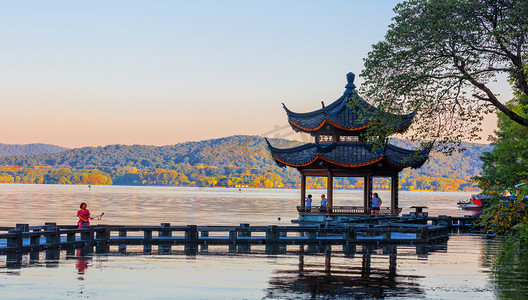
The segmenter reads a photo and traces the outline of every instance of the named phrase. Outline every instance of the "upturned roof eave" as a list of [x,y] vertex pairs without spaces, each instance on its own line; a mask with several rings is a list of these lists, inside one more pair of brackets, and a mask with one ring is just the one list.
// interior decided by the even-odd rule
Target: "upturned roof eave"
[[318,115],[324,115],[329,111],[331,111],[340,106],[341,104],[345,99],[345,95],[344,95],[337,99],[329,105],[313,111],[304,113],[295,112],[287,108],[287,107],[283,102],[282,104],[288,116],[289,119],[291,117],[289,116],[298,117],[312,117]]
[[[342,122],[335,122],[330,119],[336,119],[335,116],[342,113],[346,109],[351,109],[345,102],[347,98],[347,94],[345,94],[328,106],[311,112],[303,113],[297,113],[289,110],[283,102],[283,106],[287,114],[289,124],[294,130],[309,133],[321,129],[326,123],[340,129],[352,132],[362,130],[375,123],[376,121],[371,121],[365,124],[351,126]],[[384,112],[360,98],[359,99],[362,103],[359,105],[363,107],[365,111],[370,111],[372,115],[374,115],[379,112],[387,115],[391,120],[396,120],[399,125],[393,132],[396,133],[403,133],[409,128],[413,121],[415,114],[415,112],[403,115],[399,115],[387,112]],[[321,121],[313,125],[304,124],[303,119],[317,118]],[[370,120],[374,118],[366,118]]]
[[[326,146],[311,143],[295,147],[281,149],[273,147],[267,139],[266,140],[273,158],[276,163],[281,166],[300,167],[304,167],[312,164],[318,160],[321,160],[334,165],[344,167],[359,167],[371,165],[379,162],[383,160],[389,165],[395,168],[402,169],[410,167],[415,168],[419,168],[427,161],[431,148],[419,151],[406,149],[390,144],[378,152],[379,154],[367,161],[363,161],[346,163],[328,158],[325,154],[330,152],[339,147],[365,147],[365,144],[353,145],[348,144],[344,145],[333,144]],[[316,147],[317,151],[312,155],[305,158],[303,162],[293,162],[277,157],[281,154],[289,154],[304,151]],[[390,157],[388,151],[398,152],[398,153],[406,158],[416,156],[416,158],[405,163],[401,160],[395,160]]]

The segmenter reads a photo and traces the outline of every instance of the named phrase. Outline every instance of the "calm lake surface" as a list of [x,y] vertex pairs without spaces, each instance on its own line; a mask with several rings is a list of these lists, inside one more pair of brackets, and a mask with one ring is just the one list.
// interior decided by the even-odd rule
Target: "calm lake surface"
[[[406,245],[395,246],[322,246],[314,247],[287,245],[280,254],[268,255],[262,246],[252,246],[250,250],[229,252],[227,246],[210,246],[207,252],[199,251],[197,255],[186,255],[182,246],[173,246],[171,254],[159,254],[154,246],[151,254],[143,254],[140,248],[128,247],[125,255],[112,246],[109,253],[95,254],[63,250],[52,253],[43,252],[23,255],[21,264],[12,264],[6,255],[0,255],[0,299],[70,298],[85,299],[145,298],[158,299],[324,299],[398,298],[463,299],[477,298],[490,299],[518,297],[528,299],[528,284],[525,278],[514,272],[498,280],[490,267],[499,246],[493,238],[471,234],[453,234],[446,244],[427,247]],[[295,207],[299,201],[299,190],[190,188],[164,187],[75,186],[50,185],[0,185],[0,226],[13,226],[17,223],[43,225],[46,221],[61,224],[75,224],[80,202],[86,202],[93,216],[104,212],[104,219],[91,224],[112,224],[157,225],[162,222],[177,225],[237,225],[244,222],[253,225],[291,225],[290,220],[298,218]],[[411,205],[426,205],[430,215],[465,215],[469,213],[456,208],[456,202],[469,199],[469,193],[400,192],[400,205],[407,214]],[[334,205],[362,205],[362,191],[335,191]],[[381,191],[380,196],[386,203],[390,202],[390,193]],[[309,190],[316,200],[324,190]]]

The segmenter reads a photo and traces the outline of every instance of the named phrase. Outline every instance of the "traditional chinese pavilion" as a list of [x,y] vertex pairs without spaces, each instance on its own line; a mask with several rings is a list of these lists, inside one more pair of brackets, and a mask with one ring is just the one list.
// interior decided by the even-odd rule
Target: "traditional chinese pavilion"
[[[267,139],[268,147],[276,163],[281,167],[288,166],[297,168],[301,175],[301,190],[299,212],[301,216],[332,215],[359,215],[370,214],[370,203],[372,196],[372,183],[374,177],[387,177],[391,179],[391,192],[390,207],[382,207],[381,214],[396,215],[401,211],[398,206],[398,173],[407,167],[418,168],[424,164],[428,158],[430,149],[420,150],[409,150],[387,143],[380,147],[374,147],[368,143],[362,135],[367,128],[377,122],[385,122],[390,121],[393,133],[402,133],[408,128],[413,120],[414,114],[398,115],[382,111],[366,102],[358,95],[354,81],[355,75],[348,72],[346,89],[343,95],[331,104],[326,106],[322,102],[322,108],[311,112],[303,113],[297,113],[290,110],[283,104],[290,125],[295,131],[308,133],[315,138],[315,142],[287,149],[274,148]],[[362,206],[340,206],[333,202],[333,181],[334,177],[362,177],[364,184],[364,200]],[[312,208],[305,207],[306,185],[306,176],[321,177],[327,177],[327,187],[328,209],[322,209],[318,207],[318,198],[314,196]],[[389,199],[383,199],[385,205]]]

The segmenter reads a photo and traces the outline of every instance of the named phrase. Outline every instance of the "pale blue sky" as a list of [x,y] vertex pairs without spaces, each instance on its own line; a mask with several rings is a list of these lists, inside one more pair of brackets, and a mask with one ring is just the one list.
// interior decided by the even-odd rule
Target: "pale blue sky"
[[262,134],[287,123],[281,103],[296,111],[302,112],[320,108],[320,101],[332,102],[342,94],[346,83],[345,74],[350,71],[359,74],[371,45],[382,40],[393,15],[392,9],[398,1],[383,0],[365,1],[132,1],[17,1],[0,1],[0,101],[2,108],[0,123],[0,143],[49,143],[70,147],[129,144],[167,145],[186,141],[207,139],[239,134]]

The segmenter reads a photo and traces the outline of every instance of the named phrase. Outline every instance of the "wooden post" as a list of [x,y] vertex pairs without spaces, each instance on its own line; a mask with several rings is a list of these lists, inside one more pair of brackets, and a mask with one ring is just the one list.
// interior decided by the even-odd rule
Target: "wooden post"
[[420,237],[419,241],[422,242],[428,242],[429,238],[429,235],[428,228],[425,226],[421,228],[420,233]]
[[356,239],[356,229],[354,225],[347,225],[346,228],[345,232],[343,233],[345,241],[355,241]]
[[[124,253],[126,252],[126,247],[127,249],[126,242],[120,242],[118,247],[118,251]],[[122,239],[126,239],[127,235],[127,231],[125,230],[119,230],[119,238]]]
[[57,244],[57,246],[60,242],[60,237],[59,228],[55,226],[57,225],[54,222],[53,224],[55,225],[46,225],[45,231],[47,232],[45,233],[46,239],[46,243],[49,244]]
[[151,253],[152,249],[152,230],[145,230],[144,232],[143,251],[145,253]]
[[[331,208],[333,205],[333,175],[331,171],[332,170],[328,170],[327,185],[327,189],[328,207]],[[328,211],[331,211],[330,208]]]
[[241,223],[240,226],[241,227],[239,232],[238,235],[240,237],[251,237],[251,231],[249,230],[250,224],[245,223]]
[[382,235],[383,237],[383,242],[390,242],[392,239],[392,233],[390,229],[388,229],[384,231]]
[[317,233],[316,231],[312,230],[307,232],[308,240],[313,243],[314,242],[316,241]]
[[201,231],[201,237],[205,238],[204,240],[203,238],[203,243],[201,245],[200,251],[203,252],[208,252],[208,248],[207,239],[209,236],[209,231]]
[[[170,229],[170,223],[161,223],[161,228],[158,235],[160,237],[170,237],[172,236],[172,232]],[[171,252],[171,245],[167,243],[163,243],[163,241],[162,240],[162,245],[161,243],[158,247],[158,252],[162,254],[169,253]]]
[[236,243],[237,239],[237,232],[236,230],[234,231],[229,231],[229,239],[231,243]]
[[369,185],[370,177],[368,173],[367,175],[363,177],[364,179],[364,201],[363,206],[364,204],[365,211],[369,211],[369,206],[370,200],[369,202],[370,197],[369,192]]
[[159,231],[159,236],[162,237],[171,237],[172,235],[172,231],[170,229],[170,223],[161,223],[161,227],[163,228]]
[[152,230],[145,230],[144,233],[144,244],[151,243],[152,241]]
[[306,198],[306,176],[302,170],[301,171],[301,200],[300,205],[304,207],[305,206],[306,206],[305,200]]
[[317,231],[317,236],[322,237],[326,237],[326,231],[325,226],[324,224],[320,224],[318,225],[319,229]]
[[[107,225],[98,225],[98,229],[96,232],[96,240],[99,242],[108,243],[109,237],[110,236],[109,231],[109,226]],[[103,229],[102,229],[99,227],[103,227]]]
[[367,205],[369,212],[372,205],[372,201],[373,185],[373,178],[371,175],[371,173],[369,173],[368,176],[368,189],[367,194],[368,198],[368,205]]
[[[41,238],[40,234],[37,236],[31,236],[30,239],[30,245],[34,246],[38,248],[38,247],[40,244],[40,236]],[[40,229],[34,229],[33,232],[40,232]]]
[[[38,263],[40,257],[40,253],[38,247],[36,247],[34,251],[30,252],[29,256],[31,264]],[[39,239],[39,243],[40,245],[40,241]]]
[[23,232],[29,232],[29,224],[16,224],[16,229],[19,229]]
[[92,230],[86,230],[86,228],[82,228],[86,231],[82,231],[81,234],[81,240],[87,242],[91,242],[93,239]]
[[197,243],[198,239],[198,234],[197,225],[188,225],[186,230],[185,231],[185,239],[190,243]]
[[67,235],[67,241],[70,242],[74,242],[76,237],[76,233],[74,232],[68,232]]
[[398,175],[396,174],[397,175],[393,175],[391,179],[391,215],[397,215],[398,211],[398,187],[399,183],[398,179]]
[[98,225],[96,226],[98,227],[94,228],[95,232],[95,240],[97,245],[95,251],[97,253],[108,253],[108,252],[110,248],[109,242],[110,236],[110,230],[108,225]]
[[266,243],[271,243],[278,242],[279,240],[278,230],[278,226],[276,225],[268,225],[268,229],[266,232]]
[[188,225],[186,230],[185,231],[185,238],[187,242],[184,246],[184,251],[186,255],[191,256],[195,256],[197,253],[198,248],[197,246],[198,238],[198,234],[197,225]]
[[11,229],[7,232],[11,234],[16,234],[16,236],[11,238],[8,238],[7,241],[7,246],[10,247],[15,247],[19,248],[21,247],[23,243],[22,234],[22,230],[18,229]]

